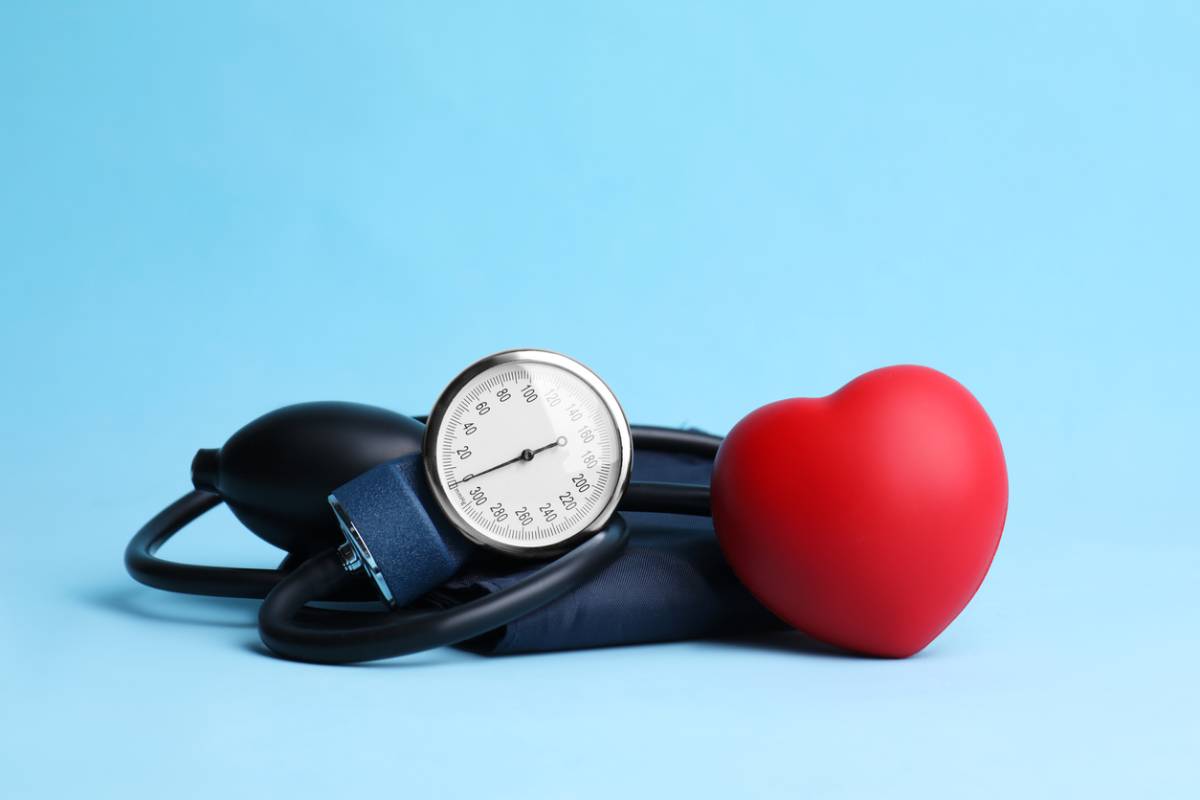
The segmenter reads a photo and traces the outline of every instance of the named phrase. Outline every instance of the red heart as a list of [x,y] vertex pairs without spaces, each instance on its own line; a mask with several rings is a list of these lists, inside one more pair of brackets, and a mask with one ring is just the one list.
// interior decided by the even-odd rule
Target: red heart
[[847,649],[880,656],[906,657],[923,649],[960,613],[981,585],[999,542],[1007,511],[1007,474],[1000,440],[984,409],[963,386],[940,372],[919,366],[894,366],[866,373],[828,397],[787,399],[764,406],[742,419],[727,436],[717,456],[712,483],[713,516],[721,545],[736,574],[764,604],[785,621],[812,636]]

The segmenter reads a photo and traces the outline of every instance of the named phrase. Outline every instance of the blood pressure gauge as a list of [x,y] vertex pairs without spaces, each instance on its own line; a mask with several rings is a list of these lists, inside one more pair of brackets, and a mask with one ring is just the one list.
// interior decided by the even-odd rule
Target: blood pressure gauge
[[615,396],[597,375],[576,360],[553,352],[531,349],[503,351],[475,362],[454,379],[438,399],[429,418],[424,441],[424,466],[432,493],[449,520],[472,542],[511,554],[541,556],[563,550],[603,527],[615,510],[629,481],[632,452],[630,426]]

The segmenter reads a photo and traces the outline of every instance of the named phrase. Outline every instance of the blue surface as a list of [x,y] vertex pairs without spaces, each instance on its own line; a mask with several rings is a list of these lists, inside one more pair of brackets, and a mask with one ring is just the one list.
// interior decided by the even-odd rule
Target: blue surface
[[[0,332],[3,535],[0,694],[0,797],[180,797],[1113,796],[1194,797],[1198,794],[1200,611],[1196,500],[1200,129],[1200,13],[1192,3],[827,4],[831,7],[603,3],[589,9],[267,3],[81,4],[7,3],[0,12]],[[486,352],[516,345],[555,348],[581,358],[609,381],[634,420],[725,429],[758,404],[788,396],[824,394],[866,369],[897,362],[929,363],[965,382],[991,412],[1009,455],[1012,507],[995,566],[972,606],[920,657],[892,663],[816,654],[779,642],[689,643],[491,660],[446,650],[363,669],[281,663],[259,652],[252,603],[172,597],[132,584],[119,559],[128,534],[186,487],[189,458],[261,412],[296,400],[346,399],[423,412],[457,369]],[[279,557],[220,510],[167,549],[173,557],[267,565]]]

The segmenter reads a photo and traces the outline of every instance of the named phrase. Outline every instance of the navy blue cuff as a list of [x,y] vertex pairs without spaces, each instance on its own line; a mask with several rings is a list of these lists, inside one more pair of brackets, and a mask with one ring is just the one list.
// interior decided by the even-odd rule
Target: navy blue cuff
[[[779,629],[785,627],[742,586],[723,559],[710,519],[643,513],[625,513],[632,535],[626,551],[600,575],[542,608],[460,646],[479,653],[500,655],[741,635]],[[513,568],[500,565],[472,567],[429,596],[434,603],[455,604],[501,591],[531,574],[529,566]]]
[[444,583],[461,570],[474,546],[445,519],[437,507],[428,487],[420,455],[413,455],[382,464],[355,478],[334,491],[329,499],[349,540],[379,584],[381,591],[393,606],[402,606]]
[[[754,599],[725,562],[710,519],[650,513],[624,513],[632,534],[628,548],[615,562],[595,578],[544,607],[461,646],[485,654],[506,654],[715,637],[779,629],[785,626]],[[493,560],[469,568],[429,598],[450,605],[503,590],[530,574],[530,565]],[[634,480],[710,484],[712,461],[701,456],[638,450],[633,463]]]

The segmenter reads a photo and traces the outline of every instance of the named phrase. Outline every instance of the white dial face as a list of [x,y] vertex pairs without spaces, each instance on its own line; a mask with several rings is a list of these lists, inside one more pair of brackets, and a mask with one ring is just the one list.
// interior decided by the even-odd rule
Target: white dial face
[[622,486],[622,440],[628,441],[627,422],[613,400],[617,418],[597,390],[612,396],[588,371],[534,361],[510,361],[492,366],[472,376],[446,402],[437,430],[431,430],[433,451],[427,458],[431,479],[437,482],[455,513],[450,516],[470,537],[515,551],[551,547],[591,528]]

